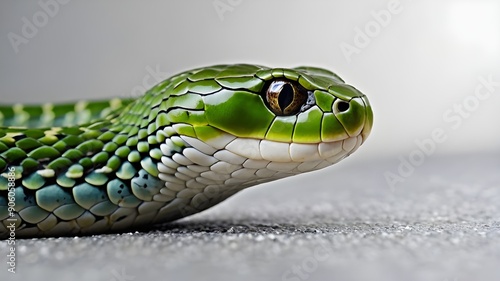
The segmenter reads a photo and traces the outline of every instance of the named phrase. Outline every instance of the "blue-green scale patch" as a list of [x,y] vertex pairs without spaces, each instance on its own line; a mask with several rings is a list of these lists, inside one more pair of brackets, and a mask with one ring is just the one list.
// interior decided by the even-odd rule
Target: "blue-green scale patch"
[[85,211],[86,210],[76,204],[68,204],[61,206],[56,209],[53,211],[54,215],[63,220],[72,220],[77,218],[82,215]]
[[50,212],[59,207],[63,205],[68,204],[74,203],[74,201],[69,190],[61,187],[57,185],[51,185],[45,187],[41,189],[36,192],[36,201],[39,206],[44,209]]
[[106,193],[104,189],[95,187],[87,183],[83,183],[74,187],[72,191],[73,191],[74,200],[81,206],[89,211],[90,208],[98,203],[108,200]]
[[137,198],[132,192],[129,186],[122,181],[118,179],[114,179],[107,184],[107,193],[109,198],[112,203],[121,207],[134,208],[138,206],[142,201]]
[[165,186],[165,182],[154,177],[144,170],[141,169],[138,174],[138,176],[134,177],[131,181],[131,186],[133,194],[138,198],[144,201],[152,201],[153,196],[159,193],[161,188]]
[[23,187],[16,187],[15,190],[15,195],[16,201],[15,210],[19,212],[21,210],[30,206],[37,206],[35,197],[32,195],[26,195]]
[[105,202],[98,203],[91,208],[90,211],[94,214],[98,216],[107,216],[114,212],[118,207],[118,206],[108,201],[103,201]]
[[10,217],[10,215],[8,211],[8,206],[7,197],[0,196],[0,220],[4,220],[9,217]]

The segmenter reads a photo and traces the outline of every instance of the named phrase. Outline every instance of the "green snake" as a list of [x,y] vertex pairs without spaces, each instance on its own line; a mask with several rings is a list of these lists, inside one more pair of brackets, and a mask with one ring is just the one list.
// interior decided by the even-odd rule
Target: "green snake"
[[204,67],[184,72],[160,82],[142,96],[135,99],[117,99],[67,104],[22,105],[0,105],[0,238],[79,235],[129,231],[145,226],[172,221],[204,210],[250,186],[327,167],[350,155],[366,140],[372,128],[373,114],[366,96],[330,71],[315,67],[275,68],[245,64]]

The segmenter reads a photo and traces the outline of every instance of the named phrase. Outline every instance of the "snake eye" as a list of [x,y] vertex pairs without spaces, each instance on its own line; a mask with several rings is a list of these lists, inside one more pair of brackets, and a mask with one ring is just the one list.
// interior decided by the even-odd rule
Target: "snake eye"
[[265,99],[272,112],[278,115],[293,115],[299,112],[303,105],[307,102],[308,96],[307,91],[299,85],[296,85],[289,81],[281,80],[272,81],[267,89],[265,96]]

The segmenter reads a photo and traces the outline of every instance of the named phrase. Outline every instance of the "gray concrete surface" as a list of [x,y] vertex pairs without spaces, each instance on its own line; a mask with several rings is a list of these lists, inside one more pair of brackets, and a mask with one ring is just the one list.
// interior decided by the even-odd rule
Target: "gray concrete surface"
[[[172,224],[167,224],[142,232],[87,237],[17,240],[17,274],[8,274],[5,262],[1,262],[0,280],[102,280],[111,281],[172,280],[415,280],[435,281],[500,280],[500,155],[480,155],[430,156],[402,183],[390,188],[384,178],[385,171],[396,171],[399,162],[398,158],[363,162],[360,154],[334,167],[246,190],[218,206],[205,212]],[[4,261],[7,248],[6,242],[1,242],[0,248]]]

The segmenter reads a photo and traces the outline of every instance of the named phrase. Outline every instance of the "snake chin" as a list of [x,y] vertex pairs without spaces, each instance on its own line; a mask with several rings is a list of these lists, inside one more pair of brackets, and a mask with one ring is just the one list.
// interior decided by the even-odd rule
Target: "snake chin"
[[[310,143],[290,143],[244,138],[237,138],[224,132],[219,137],[205,141],[182,135],[172,137],[159,147],[165,155],[158,165],[159,177],[163,180],[179,189],[181,185],[194,187],[244,185],[249,183],[267,181],[324,168],[338,162],[351,154],[358,149],[363,142],[363,137],[360,135],[332,142]],[[173,143],[184,143],[183,148],[172,147]]]
[[153,199],[171,203],[165,206],[160,217],[162,221],[175,219],[204,210],[222,201],[241,190],[251,186],[306,172],[322,169],[340,161],[358,149],[363,142],[362,135],[331,142],[325,142],[309,144],[299,143],[287,143],[245,138],[237,138],[230,134],[224,133],[219,136],[206,141],[183,135],[170,136],[160,148],[164,155],[158,165],[159,179],[164,181],[164,186]]

